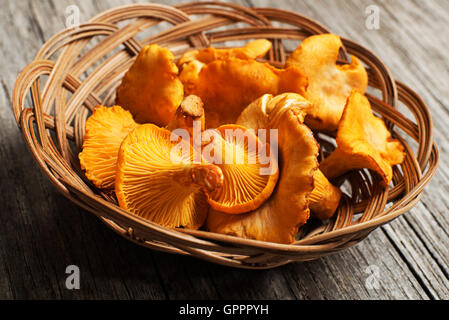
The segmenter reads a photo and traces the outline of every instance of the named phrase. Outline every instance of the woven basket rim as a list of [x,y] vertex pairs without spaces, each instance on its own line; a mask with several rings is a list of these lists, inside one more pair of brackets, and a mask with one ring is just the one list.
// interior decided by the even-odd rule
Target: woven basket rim
[[[41,48],[33,61],[18,75],[13,94],[13,108],[16,121],[34,158],[50,180],[63,195],[97,216],[115,231],[132,241],[157,250],[189,255],[229,266],[254,269],[271,268],[291,262],[312,260],[352,246],[366,237],[371,231],[408,211],[419,201],[424,187],[434,175],[438,165],[439,153],[433,141],[433,126],[429,108],[415,92],[402,83],[395,80],[390,71],[375,54],[351,40],[342,38],[343,46],[339,59],[342,63],[350,61],[349,55],[355,55],[367,66],[370,87],[377,89],[381,94],[381,99],[367,94],[375,112],[382,116],[393,133],[405,145],[407,157],[400,170],[395,171],[393,187],[384,191],[375,186],[375,177],[362,177],[370,173],[361,173],[354,177],[371,184],[371,197],[355,204],[347,201],[334,220],[315,229],[293,244],[280,244],[236,237],[197,230],[168,229],[127,212],[108,200],[108,195],[91,188],[76,165],[76,158],[70,151],[70,142],[74,142],[78,148],[82,142],[84,125],[89,112],[97,103],[111,105],[114,89],[132,59],[144,44],[155,42],[175,49],[177,55],[191,48],[205,47],[224,41],[267,37],[275,44],[266,61],[274,65],[283,63],[289,53],[282,44],[283,39],[301,40],[308,35],[331,32],[318,22],[294,12],[270,8],[249,8],[234,4],[213,1],[181,4],[173,7],[160,4],[135,4],[116,7],[100,13],[77,28],[65,29],[51,37]],[[162,21],[168,21],[173,27],[139,42],[135,37],[141,31],[150,28]],[[80,76],[98,60],[122,44],[126,47],[107,57],[81,82]],[[415,122],[407,118],[396,109],[399,101],[411,111]],[[81,53],[91,39],[97,36],[105,36],[95,46]],[[243,21],[247,26],[217,31],[213,29],[235,24]],[[414,153],[405,139],[415,140],[419,150]],[[104,77],[107,66],[116,66],[110,77]],[[30,91],[32,106],[26,107],[26,96]],[[116,24],[125,20],[131,22],[122,28]],[[358,211],[365,212],[354,221],[354,214]],[[44,76],[48,76],[42,90],[40,82]],[[272,26],[275,21],[282,26]],[[192,19],[192,15],[201,17]],[[388,202],[391,206],[385,209]]]

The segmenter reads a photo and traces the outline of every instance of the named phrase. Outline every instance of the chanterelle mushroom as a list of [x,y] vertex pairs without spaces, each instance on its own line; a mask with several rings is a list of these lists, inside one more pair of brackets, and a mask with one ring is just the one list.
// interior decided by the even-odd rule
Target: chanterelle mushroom
[[312,213],[312,217],[315,217],[323,220],[328,219],[332,217],[336,211],[339,205],[342,194],[341,190],[335,186],[331,184],[321,171],[322,170],[317,169],[314,174],[314,188],[310,196],[309,207]]
[[250,42],[246,44],[242,47],[221,49],[217,49],[212,47],[196,50],[192,50],[187,52],[182,55],[178,61],[178,66],[182,68],[185,63],[187,63],[194,61],[198,61],[204,64],[206,64],[218,59],[234,58],[245,59],[255,59],[263,56],[270,50],[271,46],[271,42],[265,39],[259,39]]
[[351,56],[352,64],[340,65],[337,64],[338,54],[342,44],[340,37],[332,34],[325,34],[311,36],[305,39],[295,51],[291,55],[285,64],[288,67],[294,66],[298,68],[307,76],[309,83],[304,96],[315,106],[309,111],[305,121],[311,128],[319,130],[334,131],[337,127],[341,117],[347,99],[353,89],[357,89],[364,94],[367,87],[368,79],[366,71],[362,64],[355,56]]
[[86,177],[94,183],[99,188],[109,189],[114,187],[116,167],[117,154],[121,143],[128,133],[137,126],[131,114],[119,106],[114,106],[110,108],[102,106],[97,106],[86,122],[83,149],[79,156],[81,167],[86,173]]
[[280,243],[289,243],[293,242],[299,227],[306,223],[309,217],[309,210],[308,205],[310,193],[312,192],[314,183],[313,176],[318,166],[317,158],[318,150],[318,145],[310,129],[302,123],[305,114],[300,107],[293,105],[287,108],[282,108],[272,116],[268,115],[268,122],[264,128],[278,128],[279,181],[270,198],[259,208],[251,212],[239,215],[231,215],[214,210],[210,211],[206,225],[209,231],[247,238]]
[[307,86],[307,80],[300,70],[294,67],[283,69],[278,69],[266,63],[262,63],[251,59],[247,60],[235,58],[228,58],[221,60],[216,60],[204,66],[198,76],[196,82],[192,80],[194,84],[190,93],[197,95],[203,100],[206,117],[206,128],[214,128],[224,124],[235,123],[236,119],[247,105],[265,93],[276,94],[286,92],[304,93]]
[[[204,222],[209,208],[206,197],[203,191],[212,192],[221,186],[223,182],[223,175],[219,167],[212,164],[198,163],[193,162],[193,154],[191,144],[181,139],[170,141],[171,132],[166,129],[158,127],[152,124],[144,124],[135,128],[122,142],[118,156],[115,189],[119,205],[126,210],[167,227],[176,227],[199,228]],[[186,150],[191,150],[187,154]]]
[[185,93],[190,94],[198,81],[201,69],[207,64],[218,59],[236,58],[243,59],[255,59],[264,56],[271,47],[271,42],[265,39],[259,39],[247,43],[244,47],[237,48],[217,49],[212,47],[203,49],[189,51],[183,54],[178,61],[178,65],[181,71],[179,77],[183,84]]
[[[274,97],[268,94],[263,96],[252,103],[242,112],[237,121],[238,124],[242,124],[250,128],[259,129],[274,129],[269,127],[269,119],[274,117],[275,114],[284,112],[293,106],[303,112],[298,115],[300,121],[302,122],[309,111],[313,107],[310,102],[300,95],[292,93],[284,93]],[[328,219],[334,214],[339,204],[342,192],[337,187],[333,186],[321,172],[317,170],[314,175],[314,189],[310,196],[309,206],[314,216],[323,219]],[[279,145],[285,143],[285,141],[279,141]]]
[[337,144],[336,150],[320,164],[321,171],[330,179],[338,176],[350,170],[366,168],[376,172],[381,176],[384,187],[388,185],[392,178],[392,165],[403,163],[404,157],[403,147],[399,141],[392,138],[382,119],[378,118],[372,113],[371,106],[368,99],[362,94],[355,89],[349,97],[338,128],[336,140]]
[[[239,214],[257,209],[268,199],[276,185],[279,173],[276,155],[270,149],[270,145],[259,140],[253,132],[242,126],[234,125],[223,125],[212,132],[216,134],[210,136],[210,142],[203,146],[202,154],[206,162],[209,161],[218,166],[223,172],[223,186],[215,191],[208,193],[208,201],[212,208],[231,214]],[[204,133],[206,134],[212,130],[209,130]]]
[[173,54],[167,49],[154,44],[143,47],[135,62],[125,75],[120,85],[117,90],[117,96],[116,103],[131,111],[135,119],[139,123],[153,123],[159,126],[164,126],[168,124],[173,117],[178,107],[182,100],[184,92],[182,83],[178,78],[178,69],[175,63]]

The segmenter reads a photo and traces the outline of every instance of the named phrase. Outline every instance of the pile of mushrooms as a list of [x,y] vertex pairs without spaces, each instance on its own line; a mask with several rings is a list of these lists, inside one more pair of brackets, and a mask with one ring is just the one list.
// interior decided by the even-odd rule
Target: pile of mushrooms
[[[330,181],[352,170],[369,169],[380,175],[384,187],[388,187],[392,178],[392,167],[404,161],[403,145],[393,138],[382,120],[373,114],[369,101],[364,95],[368,82],[366,70],[356,57],[351,56],[351,64],[337,65],[338,53],[343,43],[337,35],[327,34],[309,37],[291,54],[283,68],[276,68],[259,60],[271,49],[271,42],[263,39],[253,41],[240,48],[223,49],[205,48],[186,52],[176,61],[171,51],[154,44],[144,47],[118,87],[116,105],[110,109],[99,105],[87,121],[83,149],[79,156],[82,169],[96,187],[115,192],[119,205],[130,212],[167,227],[204,228],[209,231],[245,238],[280,243],[293,243],[300,227],[313,218],[327,220],[337,212],[343,192]],[[319,145],[315,137],[318,132],[336,134],[336,150],[319,163]],[[227,135],[228,131],[240,132],[244,138]],[[260,158],[261,149],[268,158]]]

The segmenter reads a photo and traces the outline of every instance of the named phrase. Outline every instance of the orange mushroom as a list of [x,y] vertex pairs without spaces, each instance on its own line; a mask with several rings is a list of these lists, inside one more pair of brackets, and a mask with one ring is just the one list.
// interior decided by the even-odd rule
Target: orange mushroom
[[192,93],[199,78],[199,73],[204,66],[209,63],[219,59],[236,58],[247,60],[248,59],[255,59],[264,56],[271,47],[271,42],[265,39],[259,39],[249,42],[245,46],[238,48],[217,49],[212,47],[203,49],[189,51],[183,54],[178,61],[178,65],[181,70],[179,77],[183,84],[185,93],[188,94]]
[[224,125],[212,131],[208,130],[203,134],[214,133],[207,137],[211,140],[203,145],[202,154],[205,160],[218,166],[223,171],[223,186],[215,191],[208,193],[208,201],[212,208],[231,214],[239,214],[257,209],[269,198],[275,188],[279,173],[276,156],[271,152],[269,144],[261,142],[253,132],[242,126],[234,125]]
[[324,175],[321,170],[317,169],[314,174],[314,188],[310,196],[309,207],[312,213],[313,217],[324,220],[331,218],[335,213],[339,205],[342,194],[341,190],[335,186],[331,184],[327,178]]
[[271,42],[265,39],[259,39],[250,42],[246,44],[242,47],[234,48],[218,49],[211,47],[203,49],[189,51],[183,54],[178,61],[178,66],[182,68],[185,63],[196,61],[206,64],[219,59],[235,58],[244,59],[254,59],[262,57],[270,50],[271,46]]
[[213,128],[223,124],[234,123],[245,107],[251,102],[266,93],[275,94],[286,92],[304,93],[307,86],[307,79],[297,68],[293,67],[285,69],[278,69],[266,63],[262,63],[254,60],[245,60],[234,58],[226,58],[228,59],[214,61],[204,66],[199,74],[198,79],[192,88],[191,93],[197,95],[203,100],[206,117],[206,128]]
[[392,166],[403,162],[404,158],[404,148],[398,140],[392,138],[382,119],[378,118],[372,113],[371,106],[367,98],[361,93],[356,90],[354,90],[349,97],[338,128],[336,140],[337,144],[336,150],[320,164],[321,171],[330,179],[338,176],[350,170],[366,168],[375,171],[381,176],[383,185],[387,187],[392,178]]
[[231,215],[215,210],[210,210],[206,224],[209,231],[246,238],[279,243],[293,243],[299,227],[305,224],[310,214],[308,203],[314,184],[313,176],[318,167],[317,157],[318,153],[318,145],[310,129],[302,123],[306,113],[298,106],[292,105],[287,108],[281,108],[281,112],[276,112],[272,115],[268,114],[268,121],[265,128],[276,128],[278,133],[279,179],[276,187],[271,196],[257,209],[251,212],[238,215]]
[[164,126],[168,124],[174,115],[183,98],[184,91],[182,83],[178,78],[178,69],[175,63],[173,54],[167,49],[154,44],[143,47],[135,62],[125,75],[120,85],[117,90],[117,96],[116,103],[131,111],[135,119],[139,123],[153,123],[159,126]]
[[315,106],[309,111],[305,121],[311,128],[319,130],[332,131],[336,130],[342,114],[347,99],[353,89],[357,89],[364,94],[367,87],[368,81],[367,72],[357,57],[351,56],[352,64],[338,65],[337,62],[339,51],[342,45],[341,39],[337,35],[329,34],[317,35],[306,38],[296,50],[291,54],[286,63],[287,68],[294,66],[298,68],[307,76],[309,83],[304,96]]
[[144,218],[167,227],[185,227],[195,229],[199,228],[205,221],[209,207],[204,191],[211,192],[221,187],[223,181],[223,175],[219,167],[201,162],[196,164],[193,160],[192,146],[185,140],[179,139],[168,130],[151,124],[142,124],[131,131],[121,144],[118,156],[115,189],[120,207]]
[[[273,129],[268,127],[269,119],[274,117],[275,114],[280,114],[293,107],[303,112],[298,116],[300,121],[304,121],[304,117],[313,107],[310,102],[300,95],[292,93],[284,93],[274,97],[268,94],[261,97],[253,102],[242,112],[237,121],[238,124],[242,124],[255,130],[263,128],[268,129]],[[314,176],[314,189],[310,196],[310,201],[309,206],[314,216],[323,219],[328,219],[335,213],[340,201],[341,195],[341,191],[330,183],[326,177],[322,174],[320,170],[316,170]],[[285,143],[283,140],[278,143]]]
[[116,167],[117,154],[121,143],[128,133],[137,126],[130,112],[125,110],[119,106],[114,106],[110,108],[102,106],[97,106],[86,122],[84,139],[82,152],[79,155],[81,167],[86,173],[86,177],[90,180],[99,188],[109,189],[114,187]]
[[[267,126],[270,119],[274,114],[283,112],[294,105],[302,111],[298,116],[301,117],[306,115],[309,109],[313,107],[310,102],[300,95],[295,93],[284,93],[274,96],[271,94],[265,94],[252,102],[243,110],[237,119],[236,123],[243,125],[254,130],[263,129],[267,129]],[[303,122],[304,118],[300,118],[301,122]]]

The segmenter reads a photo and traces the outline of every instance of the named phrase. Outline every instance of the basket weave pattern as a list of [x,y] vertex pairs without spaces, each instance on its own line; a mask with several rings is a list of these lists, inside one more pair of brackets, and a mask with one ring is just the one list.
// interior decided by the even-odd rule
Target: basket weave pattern
[[[171,49],[177,57],[190,48],[206,47],[227,41],[267,38],[274,43],[266,61],[276,66],[282,66],[289,54],[282,43],[287,39],[300,41],[310,35],[331,32],[314,21],[295,13],[269,8],[248,8],[226,3],[205,2],[184,4],[174,7],[152,4],[141,4],[119,7],[99,14],[87,23],[75,28],[63,30],[44,44],[34,59],[19,75],[13,92],[13,106],[16,120],[34,157],[50,180],[66,197],[97,216],[115,231],[132,241],[147,247],[167,252],[191,255],[217,263],[242,268],[270,268],[296,261],[306,261],[316,259],[354,245],[366,237],[374,229],[408,211],[419,201],[424,187],[434,175],[438,161],[438,150],[433,142],[431,117],[428,108],[419,96],[403,84],[394,80],[386,66],[370,51],[347,39],[343,39],[344,47],[340,55],[340,63],[348,63],[349,53],[356,56],[367,66],[370,88],[377,90],[380,99],[367,94],[376,113],[383,117],[393,134],[405,147],[406,157],[403,164],[394,168],[393,182],[389,189],[382,188],[378,182],[378,177],[369,171],[359,171],[348,174],[344,177],[350,186],[350,196],[344,196],[335,218],[323,223],[312,222],[300,230],[297,241],[290,246],[238,238],[199,230],[167,229],[122,210],[113,196],[95,188],[85,177],[80,167],[77,155],[82,146],[85,122],[93,108],[99,104],[113,106],[117,86],[143,46],[154,42]],[[141,32],[150,30],[163,22],[169,22],[169,28],[140,40],[136,38]],[[414,119],[408,119],[396,109],[400,102],[411,111]],[[322,155],[333,148],[322,142]],[[415,140],[416,152],[408,145]],[[27,96],[30,92],[31,105],[27,106]]]

